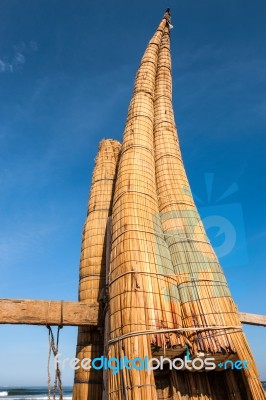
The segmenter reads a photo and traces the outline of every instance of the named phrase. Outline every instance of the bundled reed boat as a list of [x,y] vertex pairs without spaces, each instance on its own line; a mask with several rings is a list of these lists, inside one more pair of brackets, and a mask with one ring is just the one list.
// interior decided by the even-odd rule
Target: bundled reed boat
[[[237,308],[233,300],[223,271],[207,236],[193,199],[182,159],[172,105],[172,81],[170,43],[170,14],[168,9],[145,51],[136,76],[132,99],[129,107],[121,146],[117,141],[107,140],[101,143],[93,176],[88,215],[84,229],[80,269],[79,299],[90,303],[99,302],[99,331],[91,328],[79,328],[77,356],[80,360],[85,357],[99,357],[104,354],[108,358],[158,358],[162,356],[172,359],[189,357],[191,368],[170,369],[166,362],[161,369],[149,373],[144,369],[121,369],[115,375],[110,370],[107,375],[95,370],[85,371],[80,370],[76,373],[73,399],[78,400],[147,400],[177,400],[261,400],[265,398],[256,365],[241,326]],[[218,365],[228,361],[233,362],[247,359],[250,367],[239,370],[223,369]],[[200,371],[192,360],[205,360],[210,357],[215,361],[216,369],[209,372],[206,368]]]

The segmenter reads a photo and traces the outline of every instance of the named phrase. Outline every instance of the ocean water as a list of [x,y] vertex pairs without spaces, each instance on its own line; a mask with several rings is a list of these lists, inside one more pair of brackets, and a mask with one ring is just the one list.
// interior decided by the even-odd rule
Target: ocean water
[[[0,387],[0,400],[18,400],[22,399],[27,400],[44,400],[48,399],[48,391],[47,387],[41,386],[36,386],[34,387]],[[72,387],[63,387],[64,396],[64,400],[68,400],[72,399]],[[51,390],[51,399],[53,392]],[[58,394],[56,398],[59,398]]]
[[[39,387],[0,387],[0,400],[18,400],[22,399],[27,400],[48,400],[47,387],[43,387],[37,386]],[[72,387],[64,387],[64,400],[68,400],[72,399]],[[266,389],[266,381],[263,381],[262,383],[265,391]],[[59,398],[59,396],[56,397]]]

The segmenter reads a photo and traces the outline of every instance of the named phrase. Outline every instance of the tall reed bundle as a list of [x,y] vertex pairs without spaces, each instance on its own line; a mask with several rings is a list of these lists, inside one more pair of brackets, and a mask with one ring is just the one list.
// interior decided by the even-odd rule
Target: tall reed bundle
[[[225,314],[226,312],[232,325],[240,325],[237,315],[237,311],[233,304],[225,278],[216,256],[205,233],[203,226],[192,197],[182,160],[175,127],[171,95],[171,66],[169,42],[169,31],[166,27],[162,41],[157,74],[154,107],[155,111],[154,122],[156,173],[159,204],[161,219],[166,241],[169,247],[177,279],[177,282],[182,303],[183,327],[196,327],[220,325],[226,325]],[[232,341],[225,331],[188,334],[192,344],[194,353],[201,351],[208,353],[223,353],[235,351]],[[224,304],[220,301],[223,297]]]
[[[136,78],[133,96],[128,113],[123,139],[113,202],[112,238],[109,288],[110,292],[110,335],[109,358],[119,358],[126,355],[129,359],[151,357],[151,348],[175,348],[175,353],[179,354],[184,351],[184,342],[181,335],[176,334],[160,334],[160,328],[180,328],[180,309],[178,292],[169,290],[169,280],[165,279],[165,275],[173,274],[173,268],[169,251],[163,237],[159,214],[156,190],[153,135],[153,106],[156,70],[161,39],[167,20],[163,19],[155,34],[151,40],[143,57]],[[156,389],[153,375],[148,375],[146,371],[126,370],[115,375],[109,374],[109,399],[156,399]],[[140,331],[145,332],[149,330],[155,331],[153,335],[141,334],[134,334]],[[126,334],[130,335],[125,340],[121,336]]]
[[[92,358],[103,356],[102,308],[100,301],[104,299],[105,277],[106,262],[105,258],[106,236],[106,227],[108,218],[111,213],[111,209],[115,177],[120,148],[119,142],[112,140],[103,140],[100,144],[94,170],[88,207],[88,213],[83,232],[80,266],[79,300],[91,304],[99,302],[99,328],[80,327],[78,332],[77,357],[81,360],[85,358]],[[73,391],[73,399],[80,400],[100,400],[102,397],[102,371],[98,371],[94,369],[88,371],[81,368],[76,370],[75,379],[75,383]]]
[[[108,372],[108,384],[103,395],[103,400],[234,400],[261,400],[265,398],[254,361],[241,327],[236,306],[232,298],[222,269],[210,244],[193,200],[182,160],[172,108],[172,84],[169,27],[169,14],[166,14],[153,37],[149,43],[136,76],[133,95],[128,112],[121,150],[118,142],[109,140],[101,143],[94,172],[87,219],[84,230],[80,268],[80,300],[90,303],[100,302],[106,282],[109,289],[109,308],[105,316],[105,328],[103,336],[101,308],[99,308],[99,330],[79,328],[77,355],[79,359],[100,357],[104,353],[110,358],[142,359],[163,354],[168,357],[183,355],[188,344],[192,358],[211,356],[218,361],[237,358],[249,361],[249,370],[235,371],[228,370],[206,372],[170,371],[165,364],[161,371],[149,374],[145,370],[123,369],[117,373]],[[76,374],[73,399],[78,400],[101,399],[103,373],[92,369],[88,372],[81,369]]]
[[[234,354],[238,358],[249,361],[249,370],[244,371],[247,395],[249,399],[263,399],[264,395],[258,377],[258,373],[253,358],[242,330],[236,306],[231,296],[224,274],[207,236],[193,200],[183,164],[179,145],[172,106],[172,84],[170,46],[169,29],[166,25],[162,39],[157,71],[154,107],[154,134],[157,189],[162,225],[166,241],[169,247],[181,301],[182,321],[184,328],[193,328],[186,335],[191,344],[191,350],[192,356],[203,356],[211,355],[220,361],[226,359]],[[192,331],[195,327],[224,327],[214,330],[205,330],[200,332]]]

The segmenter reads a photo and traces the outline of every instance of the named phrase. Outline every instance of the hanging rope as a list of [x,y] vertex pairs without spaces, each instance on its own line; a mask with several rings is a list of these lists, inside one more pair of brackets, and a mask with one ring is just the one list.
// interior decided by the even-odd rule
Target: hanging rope
[[[49,344],[48,363],[48,399],[51,400],[51,379],[50,368],[51,352],[52,354],[52,351],[55,358],[58,353],[59,339],[60,330],[63,326],[58,326],[57,331],[57,335],[56,342],[55,344],[54,337],[51,326],[47,326],[49,332],[48,335]],[[56,358],[55,377],[53,389],[53,400],[56,400],[56,395],[57,387],[59,390],[59,400],[63,400],[63,392],[61,376],[61,371],[60,371],[58,359]]]

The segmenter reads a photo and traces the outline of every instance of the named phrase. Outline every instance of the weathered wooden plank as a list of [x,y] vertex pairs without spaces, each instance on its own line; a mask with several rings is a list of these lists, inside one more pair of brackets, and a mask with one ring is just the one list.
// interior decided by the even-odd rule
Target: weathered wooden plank
[[58,301],[36,300],[12,299],[0,299],[0,324],[17,324],[40,325],[49,325],[80,326],[97,325],[98,321],[98,304],[89,305],[81,302],[64,302]]
[[266,317],[265,315],[261,315],[248,313],[240,312],[240,319],[243,325],[244,324],[255,325],[262,326],[266,326]]
[[[68,302],[41,300],[9,299],[0,299],[0,324],[16,324],[39,325],[53,325],[76,326],[96,326],[98,323],[98,304],[91,305],[81,302]],[[241,312],[239,313],[242,324],[262,326],[266,326],[266,316]]]

